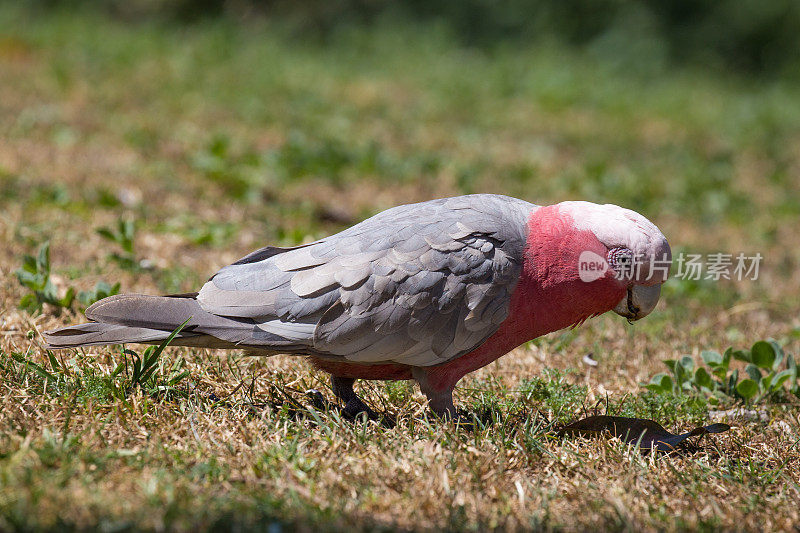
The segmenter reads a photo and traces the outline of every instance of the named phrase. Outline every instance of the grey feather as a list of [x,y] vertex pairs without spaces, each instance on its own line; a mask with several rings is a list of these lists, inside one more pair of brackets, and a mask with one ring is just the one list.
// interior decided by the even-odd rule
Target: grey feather
[[292,291],[299,297],[305,297],[324,290],[336,287],[336,281],[332,275],[326,275],[315,270],[306,270],[297,273],[292,277],[290,286]]
[[[91,323],[80,324],[45,333],[45,339],[49,348],[55,349],[82,346],[102,345],[112,343],[123,343],[132,342],[143,343],[160,342],[169,337],[169,332],[151,329],[90,322]],[[188,334],[194,336],[197,334]]]
[[334,278],[341,288],[346,289],[351,289],[363,283],[372,273],[369,265],[365,265],[356,270],[350,270],[346,269],[337,271],[334,275]]
[[281,292],[277,290],[263,291],[233,290],[222,290],[212,281],[204,285],[197,297],[198,301],[205,311],[217,315],[243,317],[260,317],[274,312],[276,296]]
[[195,298],[124,296],[105,299],[86,310],[88,318],[99,323],[48,333],[55,346],[120,342],[157,342],[187,318],[191,319],[178,341],[211,346],[252,346],[271,352],[303,353],[364,363],[392,362],[423,366],[439,364],[471,351],[495,332],[508,313],[510,299],[519,278],[524,250],[527,218],[537,206],[512,198],[496,195],[471,195],[391,208],[340,233],[309,244],[291,248],[265,247],[217,272]]

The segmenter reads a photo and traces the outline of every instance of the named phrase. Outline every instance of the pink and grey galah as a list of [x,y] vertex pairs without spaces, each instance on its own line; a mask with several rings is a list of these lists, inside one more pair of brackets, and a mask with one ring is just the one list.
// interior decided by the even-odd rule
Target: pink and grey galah
[[391,208],[328,238],[293,247],[264,247],[219,270],[197,293],[171,296],[117,295],[98,301],[85,311],[90,322],[48,332],[43,336],[51,349],[126,343],[161,344],[181,323],[187,323],[174,340],[175,345],[216,348],[246,348],[251,354],[300,354],[331,375],[334,394],[345,403],[345,413],[373,412],[354,394],[354,380],[416,380],[435,414],[454,416],[453,389],[461,377],[492,362],[523,343],[547,333],[573,326],[611,310],[631,321],[644,317],[655,309],[672,255],[667,240],[655,225],[636,212],[613,205],[570,200],[545,207],[502,195],[477,194],[435,200]]

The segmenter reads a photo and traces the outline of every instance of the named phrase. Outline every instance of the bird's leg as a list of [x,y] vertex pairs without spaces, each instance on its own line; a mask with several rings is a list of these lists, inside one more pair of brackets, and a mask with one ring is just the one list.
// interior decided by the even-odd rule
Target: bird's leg
[[436,387],[432,385],[428,369],[421,367],[414,367],[412,370],[412,375],[419,385],[421,390],[428,400],[428,404],[430,409],[436,416],[444,418],[450,418],[457,421],[459,417],[453,401],[453,387]]
[[431,411],[437,416],[445,418],[457,419],[459,417],[453,401],[452,390],[430,393],[423,390],[428,400],[428,405]]
[[344,403],[343,413],[349,417],[356,418],[359,414],[364,413],[372,420],[379,420],[380,416],[365,404],[356,394],[353,388],[355,382],[355,378],[332,376],[331,381],[334,394],[338,399]]

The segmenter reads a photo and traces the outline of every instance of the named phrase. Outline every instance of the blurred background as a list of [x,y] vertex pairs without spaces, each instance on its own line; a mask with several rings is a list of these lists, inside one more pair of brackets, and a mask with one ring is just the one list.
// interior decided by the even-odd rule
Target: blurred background
[[[760,358],[764,370],[736,361],[713,385],[701,359],[769,337],[795,355],[800,347],[800,7],[796,0],[518,0],[494,1],[280,0],[0,0],[0,529],[199,530],[232,522],[278,531],[280,524],[310,524],[308,531],[403,527],[448,530],[692,530],[788,529],[797,522],[797,379],[793,396],[765,393],[717,449],[694,456],[646,458],[610,442],[555,441],[539,415],[560,424],[594,405],[620,415],[652,418],[673,429],[708,421],[712,409],[738,408],[775,382],[782,359]],[[367,404],[399,414],[398,431],[326,421],[319,431],[281,402],[312,387],[331,397],[326,376],[292,357],[255,358],[232,352],[169,348],[146,383],[118,347],[52,353],[41,348],[39,332],[83,320],[83,308],[110,293],[176,293],[196,290],[217,269],[266,244],[289,245],[325,237],[393,205],[478,192],[504,193],[541,204],[578,199],[629,206],[659,224],[676,253],[763,255],[757,280],[669,279],[656,312],[632,326],[615,315],[535,339],[459,383],[457,404],[475,412],[488,409],[503,421],[484,431],[462,433],[418,423],[425,409],[422,397],[410,383],[359,383]]]
[[339,0],[330,2],[315,0],[32,0],[32,9],[98,9],[117,19],[131,22],[156,19],[180,23],[193,23],[221,18],[242,21],[258,18],[282,23],[291,27],[296,36],[321,42],[332,39],[342,28],[365,27],[381,24],[397,26],[411,24],[424,31],[436,26],[462,45],[484,49],[547,43],[559,43],[588,51],[593,55],[641,72],[653,73],[673,65],[690,63],[753,74],[758,73],[798,75],[798,50],[800,46],[800,5],[790,0],[665,1],[649,0],[508,0],[497,2],[481,0],[427,2],[417,0],[394,2],[390,0]]
[[766,256],[759,283],[677,279],[666,294],[689,305],[729,307],[745,300],[777,298],[791,306],[798,303],[796,220],[800,212],[800,4],[793,1],[466,0],[457,2],[189,0],[34,0],[0,4],[0,100],[3,114],[0,171],[8,239],[7,262],[51,238],[65,277],[80,286],[123,263],[106,261],[109,246],[123,247],[133,264],[144,263],[151,274],[123,278],[123,288],[166,291],[192,290],[212,270],[266,242],[289,244],[330,234],[392,205],[472,192],[500,192],[543,204],[576,198],[619,204],[640,211],[660,225],[678,252],[761,252]]

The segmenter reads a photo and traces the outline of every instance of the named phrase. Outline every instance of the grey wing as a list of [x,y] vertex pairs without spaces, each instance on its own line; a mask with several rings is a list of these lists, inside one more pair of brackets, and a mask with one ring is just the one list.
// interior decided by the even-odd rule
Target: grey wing
[[253,344],[362,363],[393,362],[417,366],[440,364],[473,350],[496,331],[507,316],[511,295],[519,278],[525,239],[524,230],[527,217],[535,205],[499,195],[471,195],[392,208],[323,241],[292,249],[264,248],[221,270],[201,290],[197,300],[206,312],[253,320]]

